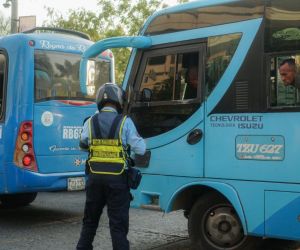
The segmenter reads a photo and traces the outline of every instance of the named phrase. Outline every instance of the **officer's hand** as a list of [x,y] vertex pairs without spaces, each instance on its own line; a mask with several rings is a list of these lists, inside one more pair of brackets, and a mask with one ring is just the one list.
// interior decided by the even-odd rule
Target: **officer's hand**
[[134,159],[133,159],[130,157],[129,156],[128,162],[129,166],[134,167],[135,166],[135,162]]

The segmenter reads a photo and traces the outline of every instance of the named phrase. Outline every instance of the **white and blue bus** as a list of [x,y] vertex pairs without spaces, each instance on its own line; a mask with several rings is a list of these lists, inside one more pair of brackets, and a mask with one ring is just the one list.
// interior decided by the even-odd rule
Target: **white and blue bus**
[[[81,131],[84,118],[94,113],[96,107],[94,101],[95,97],[91,93],[85,94],[81,92],[79,81],[79,68],[81,55],[93,42],[83,33],[60,29],[42,28],[37,28],[28,32],[5,36],[0,38],[0,201],[3,206],[19,206],[28,204],[35,199],[37,192],[43,191],[84,189],[85,154],[80,151],[78,145],[78,139]],[[113,54],[109,51],[105,51],[90,64],[90,76],[94,81],[94,89],[106,82],[114,81]]]
[[[134,194],[133,206],[138,207],[157,207],[166,212],[182,209],[188,220],[188,229],[192,243],[200,249],[209,250],[227,249],[232,250],[254,249],[261,237],[300,240],[300,107],[299,90],[294,86],[284,86],[277,68],[284,59],[291,58],[300,66],[300,0],[202,0],[183,4],[156,12],[147,20],[138,37],[120,37],[97,42],[84,53],[81,63],[81,80],[83,92],[86,84],[85,78],[87,62],[103,50],[114,47],[133,47],[123,85],[129,97],[126,110],[137,126],[139,132],[147,141],[147,154],[136,159],[136,163],[143,173],[143,178],[140,186]],[[192,70],[197,83],[191,84]]]

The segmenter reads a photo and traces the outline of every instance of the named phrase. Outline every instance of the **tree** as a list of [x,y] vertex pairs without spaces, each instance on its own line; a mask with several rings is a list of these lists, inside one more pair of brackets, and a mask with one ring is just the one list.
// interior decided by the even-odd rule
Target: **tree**
[[6,35],[10,33],[10,18],[6,18],[0,10],[0,36]]
[[[77,30],[89,34],[92,40],[97,41],[105,38],[119,36],[132,36],[137,35],[145,20],[155,11],[168,5],[162,3],[161,0],[121,0],[117,1],[105,0],[98,0],[98,5],[99,7],[95,13],[84,9],[70,10],[69,9],[67,18],[64,18],[62,14],[53,10],[55,9],[48,8],[48,13],[49,21],[44,23],[44,25],[55,27]],[[115,57],[116,71],[116,81],[120,83],[122,81],[130,53],[130,49],[126,48],[122,49],[112,49]],[[178,2],[185,2],[189,0],[178,0]]]

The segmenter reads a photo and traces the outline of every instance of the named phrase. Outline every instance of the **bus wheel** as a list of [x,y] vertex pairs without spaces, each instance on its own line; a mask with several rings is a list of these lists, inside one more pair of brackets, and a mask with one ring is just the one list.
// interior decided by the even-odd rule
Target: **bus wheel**
[[0,196],[1,206],[5,208],[13,208],[20,207],[28,205],[36,199],[37,194],[36,192],[34,193],[30,193],[14,194],[2,195]]
[[216,194],[202,196],[193,206],[188,221],[188,228],[191,241],[195,249],[216,250],[246,250],[255,249],[259,241],[253,237],[244,236],[243,228],[238,216],[230,203],[224,198]]

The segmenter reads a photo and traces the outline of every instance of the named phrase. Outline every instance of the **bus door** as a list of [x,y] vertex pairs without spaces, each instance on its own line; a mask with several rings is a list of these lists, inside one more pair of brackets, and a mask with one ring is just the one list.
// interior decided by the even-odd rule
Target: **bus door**
[[[206,44],[202,41],[197,40],[192,43],[186,43],[174,46],[169,46],[160,45],[137,55],[138,59],[135,59],[136,65],[132,66],[138,68],[135,81],[127,81],[135,83],[129,87],[133,89],[133,96],[130,103],[129,112],[130,116],[134,121],[141,136],[147,140],[148,157],[149,163],[146,158],[145,173],[151,174],[185,176],[203,176],[203,136],[204,126],[203,119],[204,115],[203,94],[203,62]],[[137,165],[141,166],[138,160],[137,158]]]

